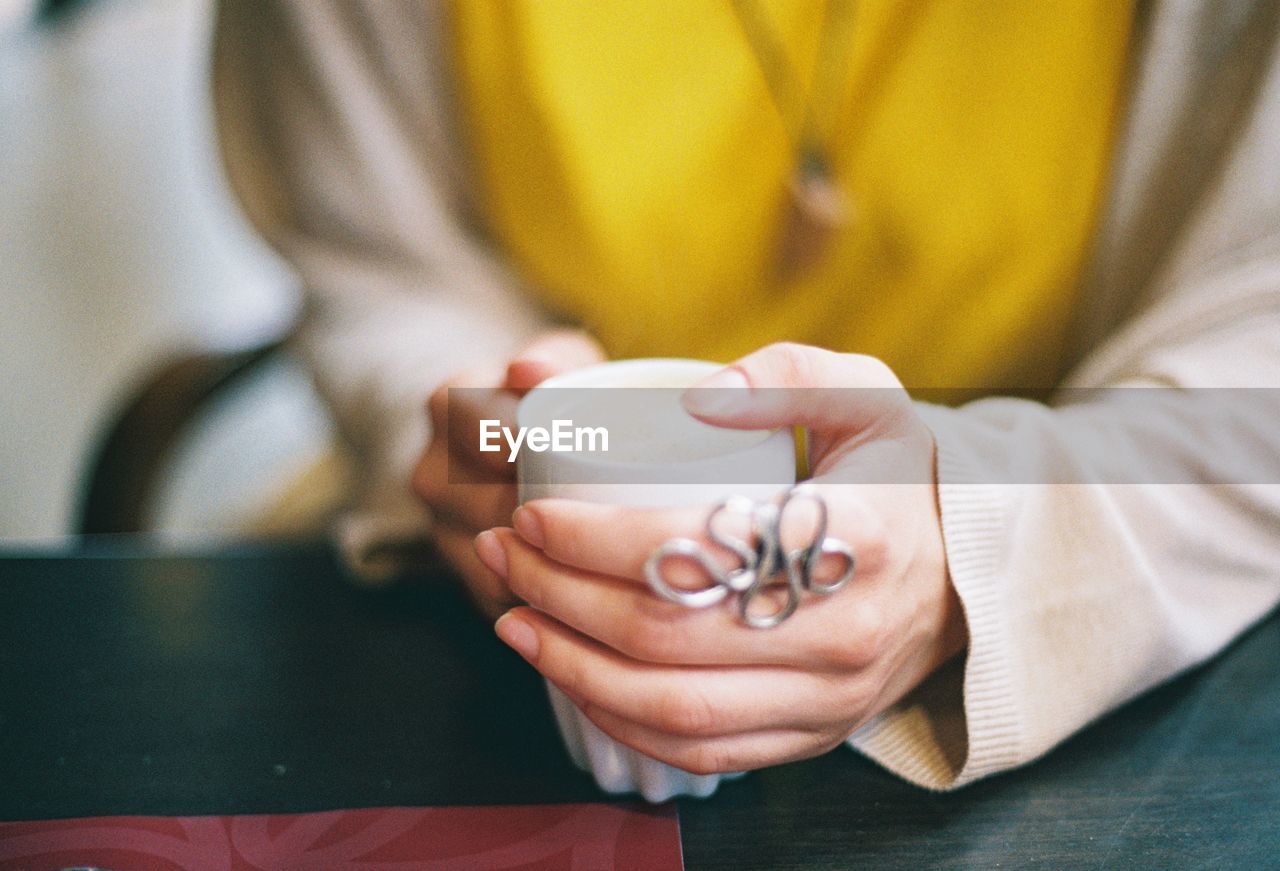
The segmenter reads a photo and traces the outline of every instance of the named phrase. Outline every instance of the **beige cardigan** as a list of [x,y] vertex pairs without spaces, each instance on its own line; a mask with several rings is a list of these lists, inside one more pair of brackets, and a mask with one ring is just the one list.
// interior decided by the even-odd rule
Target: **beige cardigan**
[[[218,127],[229,176],[251,220],[296,268],[309,292],[310,311],[301,344],[343,433],[364,461],[365,479],[342,533],[349,552],[427,527],[422,512],[407,495],[408,469],[427,438],[423,399],[452,370],[508,353],[546,322],[479,233],[453,122],[439,6],[405,0],[222,0],[216,24],[214,79]],[[1081,450],[1071,433],[1106,425],[1138,453],[1187,471],[1187,480],[1217,481],[1223,452],[1209,444],[1150,436],[1177,428],[1175,409],[1142,420],[1116,415],[1108,394],[1070,408],[997,397],[953,409],[921,405],[939,441],[940,502],[950,573],[964,606],[971,639],[968,654],[852,736],[851,744],[894,772],[929,789],[951,788],[1034,759],[1103,712],[1216,653],[1280,599],[1280,474],[1250,485],[1092,484],[1025,485],[1036,463],[1070,470],[1071,481],[1089,481],[1097,457]],[[1280,5],[1269,0],[1141,4],[1130,99],[1107,208],[1076,321],[1073,385],[1280,386]],[[1222,423],[1263,466],[1280,455],[1280,408]],[[1033,446],[1031,471],[1007,466]]]

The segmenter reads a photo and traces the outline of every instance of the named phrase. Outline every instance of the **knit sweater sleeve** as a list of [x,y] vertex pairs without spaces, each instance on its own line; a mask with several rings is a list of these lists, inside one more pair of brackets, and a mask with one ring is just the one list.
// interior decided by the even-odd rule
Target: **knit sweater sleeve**
[[[1257,55],[1271,58],[1220,164],[1184,214],[1150,209],[1151,233],[1135,222],[1129,245],[1116,246],[1115,262],[1132,264],[1157,235],[1177,239],[1160,255],[1147,283],[1146,302],[1085,358],[1054,403],[989,398],[958,408],[919,406],[937,439],[939,500],[950,577],[963,604],[971,641],[966,656],[946,666],[905,699],[854,733],[849,743],[892,771],[928,789],[950,789],[1034,760],[1093,719],[1218,652],[1280,602],[1280,276],[1280,167],[1273,155],[1280,138],[1280,78],[1274,49]],[[1143,187],[1121,179],[1122,205],[1136,215]],[[1144,186],[1158,198],[1177,181],[1154,173]],[[1131,145],[1143,157],[1156,149],[1142,138]],[[1203,111],[1192,121],[1208,125],[1214,118]]]
[[[1089,407],[1050,408],[1016,400],[990,400],[957,410],[930,407],[922,410],[937,436],[940,505],[950,576],[963,604],[971,642],[965,659],[937,672],[922,688],[863,728],[851,739],[854,746],[905,778],[929,788],[948,789],[1033,760],[1092,720],[1138,694],[1213,655],[1280,602],[1280,400],[1280,388],[1233,391],[1242,406],[1236,420],[1215,422],[1204,445],[1181,429],[1203,423],[1186,404],[1198,402],[1146,381],[1161,401],[1130,399],[1120,387]],[[1279,314],[1258,322],[1254,353],[1280,368]],[[1108,450],[1118,459],[1144,456],[1146,461],[1123,469],[1103,455]],[[1236,333],[1235,353],[1247,337]]]

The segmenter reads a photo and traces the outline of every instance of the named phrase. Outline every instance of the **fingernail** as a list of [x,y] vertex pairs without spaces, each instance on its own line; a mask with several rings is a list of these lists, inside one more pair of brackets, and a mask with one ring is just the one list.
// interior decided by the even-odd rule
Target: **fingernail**
[[686,410],[694,414],[711,415],[728,413],[740,410],[748,397],[749,384],[744,374],[736,368],[726,367],[713,374],[686,390],[682,397],[682,402]]
[[500,639],[527,660],[533,663],[536,659],[539,651],[539,640],[536,632],[530,624],[508,612],[499,618],[494,627],[496,633]]
[[545,540],[541,524],[535,513],[522,505],[514,513],[512,520],[513,525],[519,535],[531,546],[541,549],[545,546]]
[[547,361],[531,356],[522,356],[509,361],[507,369],[507,375],[510,379],[520,368],[537,367],[543,367],[547,365]]
[[498,576],[505,579],[508,573],[506,556],[505,551],[497,535],[491,530],[487,530],[477,535],[473,545],[476,552],[481,561]]

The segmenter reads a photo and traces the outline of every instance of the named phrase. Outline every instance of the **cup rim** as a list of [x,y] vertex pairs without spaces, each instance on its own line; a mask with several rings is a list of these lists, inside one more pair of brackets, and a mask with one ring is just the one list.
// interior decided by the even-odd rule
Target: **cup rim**
[[[615,372],[620,369],[685,368],[697,368],[709,374],[723,368],[726,364],[690,358],[635,358],[622,360],[609,361],[570,371],[547,379],[529,391],[517,406],[516,420],[518,425],[528,425],[525,416],[531,400],[545,399],[545,395],[539,396],[538,391],[578,387],[585,388],[609,386],[596,383],[607,371]],[[717,461],[727,461],[759,448],[789,428],[777,428],[770,430],[732,430],[726,427],[715,427],[736,432],[756,432],[764,434],[759,440],[743,447],[706,457],[658,462],[648,462],[600,458],[585,454],[576,455],[571,462],[598,467],[610,466],[629,471],[661,467],[681,467]],[[639,385],[619,385],[614,389],[656,389]],[[660,389],[688,389],[684,388],[655,388]]]

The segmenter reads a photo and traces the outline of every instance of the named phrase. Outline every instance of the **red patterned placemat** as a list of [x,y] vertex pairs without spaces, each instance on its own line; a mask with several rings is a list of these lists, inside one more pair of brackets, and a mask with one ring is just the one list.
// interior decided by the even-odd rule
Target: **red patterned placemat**
[[683,869],[675,805],[609,804],[546,805],[356,809],[299,814],[185,817],[126,816],[0,823],[0,869],[40,871],[81,866],[111,869],[204,869],[224,871],[247,869],[419,869],[593,869]]

